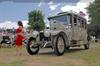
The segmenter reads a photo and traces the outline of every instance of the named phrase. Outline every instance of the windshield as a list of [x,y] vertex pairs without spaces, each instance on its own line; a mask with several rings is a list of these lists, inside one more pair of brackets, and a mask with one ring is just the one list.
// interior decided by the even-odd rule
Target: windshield
[[67,23],[70,22],[70,16],[68,15],[60,15],[62,16],[57,16],[50,19],[50,21],[56,22],[61,24],[65,25],[69,24]]

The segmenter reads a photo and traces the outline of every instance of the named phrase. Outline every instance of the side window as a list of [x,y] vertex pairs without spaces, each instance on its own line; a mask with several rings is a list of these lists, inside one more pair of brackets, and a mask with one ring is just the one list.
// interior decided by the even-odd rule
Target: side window
[[74,24],[76,27],[77,23],[77,17],[74,17]]
[[69,14],[67,17],[67,22],[70,23],[71,23],[71,16]]
[[84,21],[82,19],[81,24],[82,28],[84,28]]
[[81,26],[81,22],[80,24],[81,21],[79,17],[77,22],[79,23],[77,23],[80,28]]
[[86,30],[87,28],[87,24],[85,20],[84,24],[85,23],[84,25]]
[[69,24],[72,28],[72,15],[70,15],[70,20]]
[[86,29],[86,22],[87,21],[83,20],[81,22],[81,27]]

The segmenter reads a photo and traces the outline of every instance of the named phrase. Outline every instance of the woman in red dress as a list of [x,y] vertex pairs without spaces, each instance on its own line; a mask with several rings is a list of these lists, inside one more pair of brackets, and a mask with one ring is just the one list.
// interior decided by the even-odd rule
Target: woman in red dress
[[18,28],[16,30],[16,42],[15,40],[16,46],[16,53],[20,55],[21,55],[22,46],[22,42],[24,38],[23,33],[24,32],[23,29],[23,25],[21,21],[18,21]]

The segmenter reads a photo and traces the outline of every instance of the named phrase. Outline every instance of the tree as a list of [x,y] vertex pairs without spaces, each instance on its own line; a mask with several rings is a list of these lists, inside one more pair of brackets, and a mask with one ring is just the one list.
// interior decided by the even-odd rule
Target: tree
[[30,21],[28,23],[29,27],[27,28],[33,28],[31,29],[39,31],[44,29],[45,28],[44,17],[41,11],[39,10],[34,10],[28,13],[28,19],[29,17],[28,21]]
[[90,4],[87,8],[89,15],[91,23],[90,25],[91,25],[89,28],[89,32],[93,34],[97,37],[100,36],[100,0],[96,0],[92,3],[90,3]]

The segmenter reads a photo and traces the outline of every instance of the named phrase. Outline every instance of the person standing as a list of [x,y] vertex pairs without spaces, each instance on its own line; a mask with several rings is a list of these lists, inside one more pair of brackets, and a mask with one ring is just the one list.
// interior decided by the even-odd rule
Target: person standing
[[16,53],[17,55],[21,55],[22,53],[22,42],[24,38],[23,33],[24,32],[23,25],[21,21],[18,21],[18,28],[16,30],[16,36],[15,40],[16,48]]

